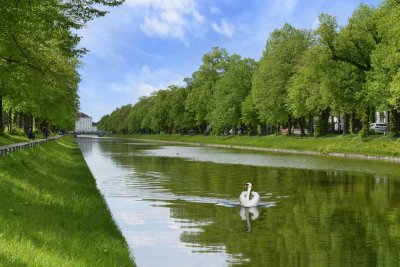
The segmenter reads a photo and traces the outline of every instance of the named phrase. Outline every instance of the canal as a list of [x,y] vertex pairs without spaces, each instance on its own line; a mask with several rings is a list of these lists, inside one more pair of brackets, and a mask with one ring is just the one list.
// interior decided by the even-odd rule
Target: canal
[[[398,163],[317,156],[310,156],[223,149],[219,148],[181,146],[124,139],[82,137],[77,139],[87,162],[118,226],[126,239],[138,267],[155,266],[395,266],[400,262],[400,167]],[[239,206],[238,197],[247,182],[252,182],[254,190],[260,194],[261,199],[258,208],[244,209]]]

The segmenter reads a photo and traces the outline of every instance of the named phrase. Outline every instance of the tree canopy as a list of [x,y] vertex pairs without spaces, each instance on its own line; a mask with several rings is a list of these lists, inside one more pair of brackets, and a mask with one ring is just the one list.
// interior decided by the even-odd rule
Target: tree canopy
[[[4,107],[20,114],[24,114],[41,122],[61,128],[73,128],[79,108],[78,86],[80,79],[77,69],[80,65],[80,58],[87,50],[79,47],[80,38],[76,30],[85,26],[88,21],[100,16],[104,16],[106,12],[98,9],[102,6],[114,6],[120,4],[124,1],[116,0],[80,0],[68,1],[50,0],[46,1],[32,0],[12,0],[3,2],[0,11],[0,23],[2,31],[0,38],[0,111],[3,111]],[[0,117],[0,134],[3,130],[2,115]]]
[[[273,31],[267,39],[265,49],[260,60],[242,59],[238,54],[230,54],[223,48],[215,47],[203,56],[201,66],[186,81],[186,86],[171,86],[142,99],[131,107],[128,117],[128,133],[142,132],[209,132],[211,128],[214,134],[224,134],[231,129],[238,133],[260,134],[284,128],[290,133],[292,127],[299,128],[303,135],[306,131],[320,135],[336,130],[345,133],[361,131],[362,134],[369,134],[369,125],[375,118],[374,111],[388,111],[390,131],[393,135],[400,135],[400,54],[399,50],[400,30],[400,3],[394,0],[384,0],[379,6],[375,7],[362,4],[355,10],[345,25],[339,27],[335,17],[328,14],[321,14],[319,18],[320,23],[316,30],[298,29],[288,24]],[[102,130],[119,132],[116,128],[107,127],[110,122],[119,118],[112,115],[101,118]]]

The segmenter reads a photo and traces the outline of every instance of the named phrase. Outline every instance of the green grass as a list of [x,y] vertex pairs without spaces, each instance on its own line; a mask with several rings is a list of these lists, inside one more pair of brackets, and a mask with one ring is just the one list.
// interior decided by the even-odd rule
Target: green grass
[[373,136],[363,139],[359,135],[337,136],[319,137],[321,138],[279,135],[257,136],[212,136],[194,135],[196,136],[182,135],[155,134],[153,135],[115,135],[113,136],[169,141],[176,141],[202,143],[230,145],[245,146],[278,149],[285,149],[301,151],[307,151],[318,152],[323,154],[334,153],[357,154],[363,155],[380,156],[400,157],[400,139],[392,139],[388,136],[378,135]]
[[29,139],[25,136],[16,135],[12,135],[5,133],[1,134],[0,135],[0,146],[1,146],[14,143],[24,142],[28,140]]
[[51,141],[39,146],[10,154],[0,158],[0,266],[133,266],[134,264],[130,257],[127,245],[120,232],[112,220],[110,213],[101,195],[96,187],[95,181],[85,162],[77,143],[70,135],[56,141]]

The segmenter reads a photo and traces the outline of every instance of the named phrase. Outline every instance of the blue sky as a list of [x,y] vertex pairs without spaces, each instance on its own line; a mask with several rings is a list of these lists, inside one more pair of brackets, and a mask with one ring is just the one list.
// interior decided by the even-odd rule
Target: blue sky
[[140,97],[173,84],[183,84],[183,78],[188,77],[200,66],[202,56],[216,46],[226,48],[229,53],[237,53],[244,57],[249,57],[259,60],[265,47],[266,40],[272,31],[287,22],[298,28],[311,29],[317,27],[319,14],[327,13],[337,17],[339,24],[343,25],[354,10],[361,2],[376,6],[381,0],[228,0],[126,0],[122,6],[111,8],[106,16],[92,21],[79,33],[83,38],[81,45],[89,50],[79,71],[82,79],[79,89],[81,111],[93,117],[93,121],[98,121],[102,116],[110,113],[115,109],[123,105],[136,103]]

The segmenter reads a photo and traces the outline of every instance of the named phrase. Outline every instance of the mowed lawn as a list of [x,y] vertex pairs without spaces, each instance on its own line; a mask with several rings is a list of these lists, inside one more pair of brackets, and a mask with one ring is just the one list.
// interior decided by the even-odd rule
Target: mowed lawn
[[109,211],[101,195],[96,187],[95,181],[85,162],[80,150],[73,137],[68,136],[55,141],[50,141],[40,146],[16,152],[0,158],[0,266],[134,266],[127,244],[112,219]]
[[28,138],[25,136],[14,135],[6,134],[0,134],[0,146],[6,145],[14,143],[24,142],[28,141]]
[[367,138],[362,138],[358,135],[351,135],[345,136],[339,135],[316,138],[314,137],[306,137],[279,135],[257,136],[217,136],[213,135],[207,136],[199,135],[189,136],[191,135],[167,134],[150,134],[148,135],[110,135],[117,137],[173,141],[213,144],[255,147],[277,149],[284,149],[300,151],[308,151],[317,152],[323,154],[336,153],[353,154],[377,156],[400,157],[400,139],[393,139],[388,136],[380,135],[374,135]]

